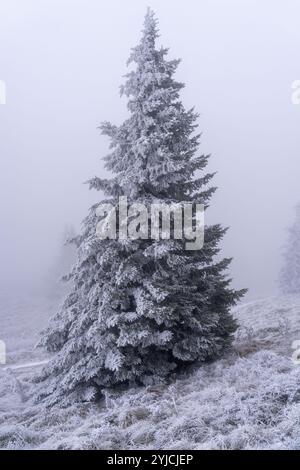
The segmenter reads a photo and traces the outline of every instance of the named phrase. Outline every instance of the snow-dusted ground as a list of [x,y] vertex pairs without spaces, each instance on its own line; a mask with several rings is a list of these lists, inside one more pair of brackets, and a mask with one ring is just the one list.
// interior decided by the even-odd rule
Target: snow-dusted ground
[[[37,371],[33,368],[5,371],[0,367],[0,448],[69,449],[236,449],[300,449],[300,367],[291,362],[293,340],[300,340],[300,296],[268,299],[245,304],[234,310],[241,326],[232,351],[226,357],[179,378],[169,386],[160,386],[131,390],[121,394],[107,393],[105,400],[97,404],[79,404],[63,409],[57,407],[47,411],[42,405],[31,405],[30,395],[32,388],[29,377]],[[5,340],[8,347],[8,364],[18,364],[45,360],[46,356],[33,348],[38,332],[46,323],[56,306],[42,299],[13,301],[0,298],[0,339]]]
[[38,341],[40,331],[46,326],[49,319],[55,312],[58,304],[58,301],[36,297],[30,297],[20,296],[14,298],[4,292],[0,292],[0,339],[6,343],[7,353],[7,365],[19,364],[21,363],[38,361],[47,356],[40,350],[35,349],[35,345]]

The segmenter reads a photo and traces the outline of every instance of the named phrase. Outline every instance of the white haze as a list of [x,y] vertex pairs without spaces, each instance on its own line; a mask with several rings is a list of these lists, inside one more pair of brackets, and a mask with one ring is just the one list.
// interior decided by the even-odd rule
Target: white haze
[[8,104],[0,106],[0,283],[2,288],[10,289],[14,286],[27,289],[37,286],[58,251],[62,233],[66,225],[73,224],[77,230],[90,205],[99,200],[99,194],[89,191],[83,182],[95,175],[104,174],[101,159],[108,151],[108,142],[96,129],[103,119],[119,124],[127,115],[126,100],[119,97],[119,86],[126,71],[126,62],[131,48],[138,42],[147,5],[154,9],[159,19],[162,45],[170,48],[170,57],[183,59],[177,77],[187,84],[182,97],[187,107],[194,106],[201,114],[199,122],[203,134],[201,152],[212,153],[209,170],[218,171],[215,182],[219,189],[213,199],[208,217],[210,222],[220,222],[230,227],[223,244],[223,255],[235,257],[230,271],[236,287],[249,287],[249,295],[253,298],[272,294],[275,290],[285,232],[293,217],[293,206],[300,201],[299,177],[300,171],[300,107],[291,104],[291,83],[300,77],[300,31],[299,27],[300,5],[297,0],[201,0],[180,1],[176,0],[110,0],[0,0],[0,78],[6,82]]

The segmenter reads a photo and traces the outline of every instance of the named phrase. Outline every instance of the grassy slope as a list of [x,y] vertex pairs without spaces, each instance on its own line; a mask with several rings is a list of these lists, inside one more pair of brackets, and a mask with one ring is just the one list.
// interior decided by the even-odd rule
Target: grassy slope
[[[26,371],[21,374],[0,372],[0,448],[124,449],[162,448],[209,449],[300,448],[300,367],[291,362],[292,342],[300,338],[300,297],[267,299],[243,305],[234,310],[241,326],[232,351],[223,359],[207,365],[188,375],[182,377],[168,387],[151,387],[129,391],[120,395],[108,393],[105,400],[97,405],[83,404],[63,409],[46,410],[41,406],[31,406],[30,401],[30,372]],[[38,332],[37,323],[32,328],[29,322],[38,316],[39,326],[44,323],[49,307],[44,303],[37,303],[28,316],[29,325],[16,335],[18,320],[22,306],[18,306],[15,321],[12,307],[10,320],[4,334],[8,340],[12,334],[14,338],[10,359],[37,359],[36,353],[32,352],[33,338],[32,331]]]

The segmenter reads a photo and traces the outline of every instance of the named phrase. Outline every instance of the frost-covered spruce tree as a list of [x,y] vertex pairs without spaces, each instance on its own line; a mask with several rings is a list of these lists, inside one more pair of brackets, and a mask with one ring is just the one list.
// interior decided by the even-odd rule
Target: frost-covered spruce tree
[[[218,245],[226,230],[219,225],[206,227],[204,247],[200,250],[187,251],[183,240],[119,240],[101,240],[96,236],[97,213],[94,205],[85,221],[82,234],[78,240],[78,261],[71,275],[75,287],[44,334],[41,344],[56,354],[39,379],[43,381],[42,396],[50,395],[55,402],[65,395],[78,399],[90,400],[105,388],[119,385],[146,384],[161,382],[189,364],[218,357],[230,343],[237,326],[229,310],[245,292],[232,290],[225,272],[231,260],[213,261],[219,250]],[[198,156],[199,136],[195,134],[197,115],[193,110],[186,111],[179,98],[179,92],[184,86],[173,78],[180,60],[166,60],[167,49],[156,49],[157,27],[153,13],[149,10],[146,16],[141,43],[132,51],[129,63],[136,65],[129,74],[121,92],[128,97],[129,118],[121,125],[116,127],[107,122],[101,125],[102,132],[111,139],[111,153],[105,158],[106,166],[115,176],[110,179],[95,178],[89,181],[90,187],[105,192],[107,200],[117,206],[119,196],[127,196],[129,204],[140,202],[148,207],[152,203],[179,203],[183,201],[207,205],[215,189],[207,186],[214,174],[204,174],[208,156]]]
[[280,274],[279,283],[280,289],[282,293],[287,294],[300,294],[300,204],[296,206],[296,219],[294,223],[289,230],[288,240],[285,251],[284,256],[284,264]]

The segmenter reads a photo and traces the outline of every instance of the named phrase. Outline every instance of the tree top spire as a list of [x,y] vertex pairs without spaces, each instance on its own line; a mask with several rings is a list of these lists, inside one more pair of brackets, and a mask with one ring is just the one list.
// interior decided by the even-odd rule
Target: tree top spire
[[156,19],[154,11],[149,7],[148,6],[147,11],[144,20],[144,27],[142,31],[143,35],[142,39],[142,43],[145,45],[152,46],[153,50],[155,46],[155,41],[158,36],[159,36],[158,31],[158,20]]
[[149,7],[148,6],[147,11],[144,20],[144,32],[156,30],[158,21],[153,10]]

